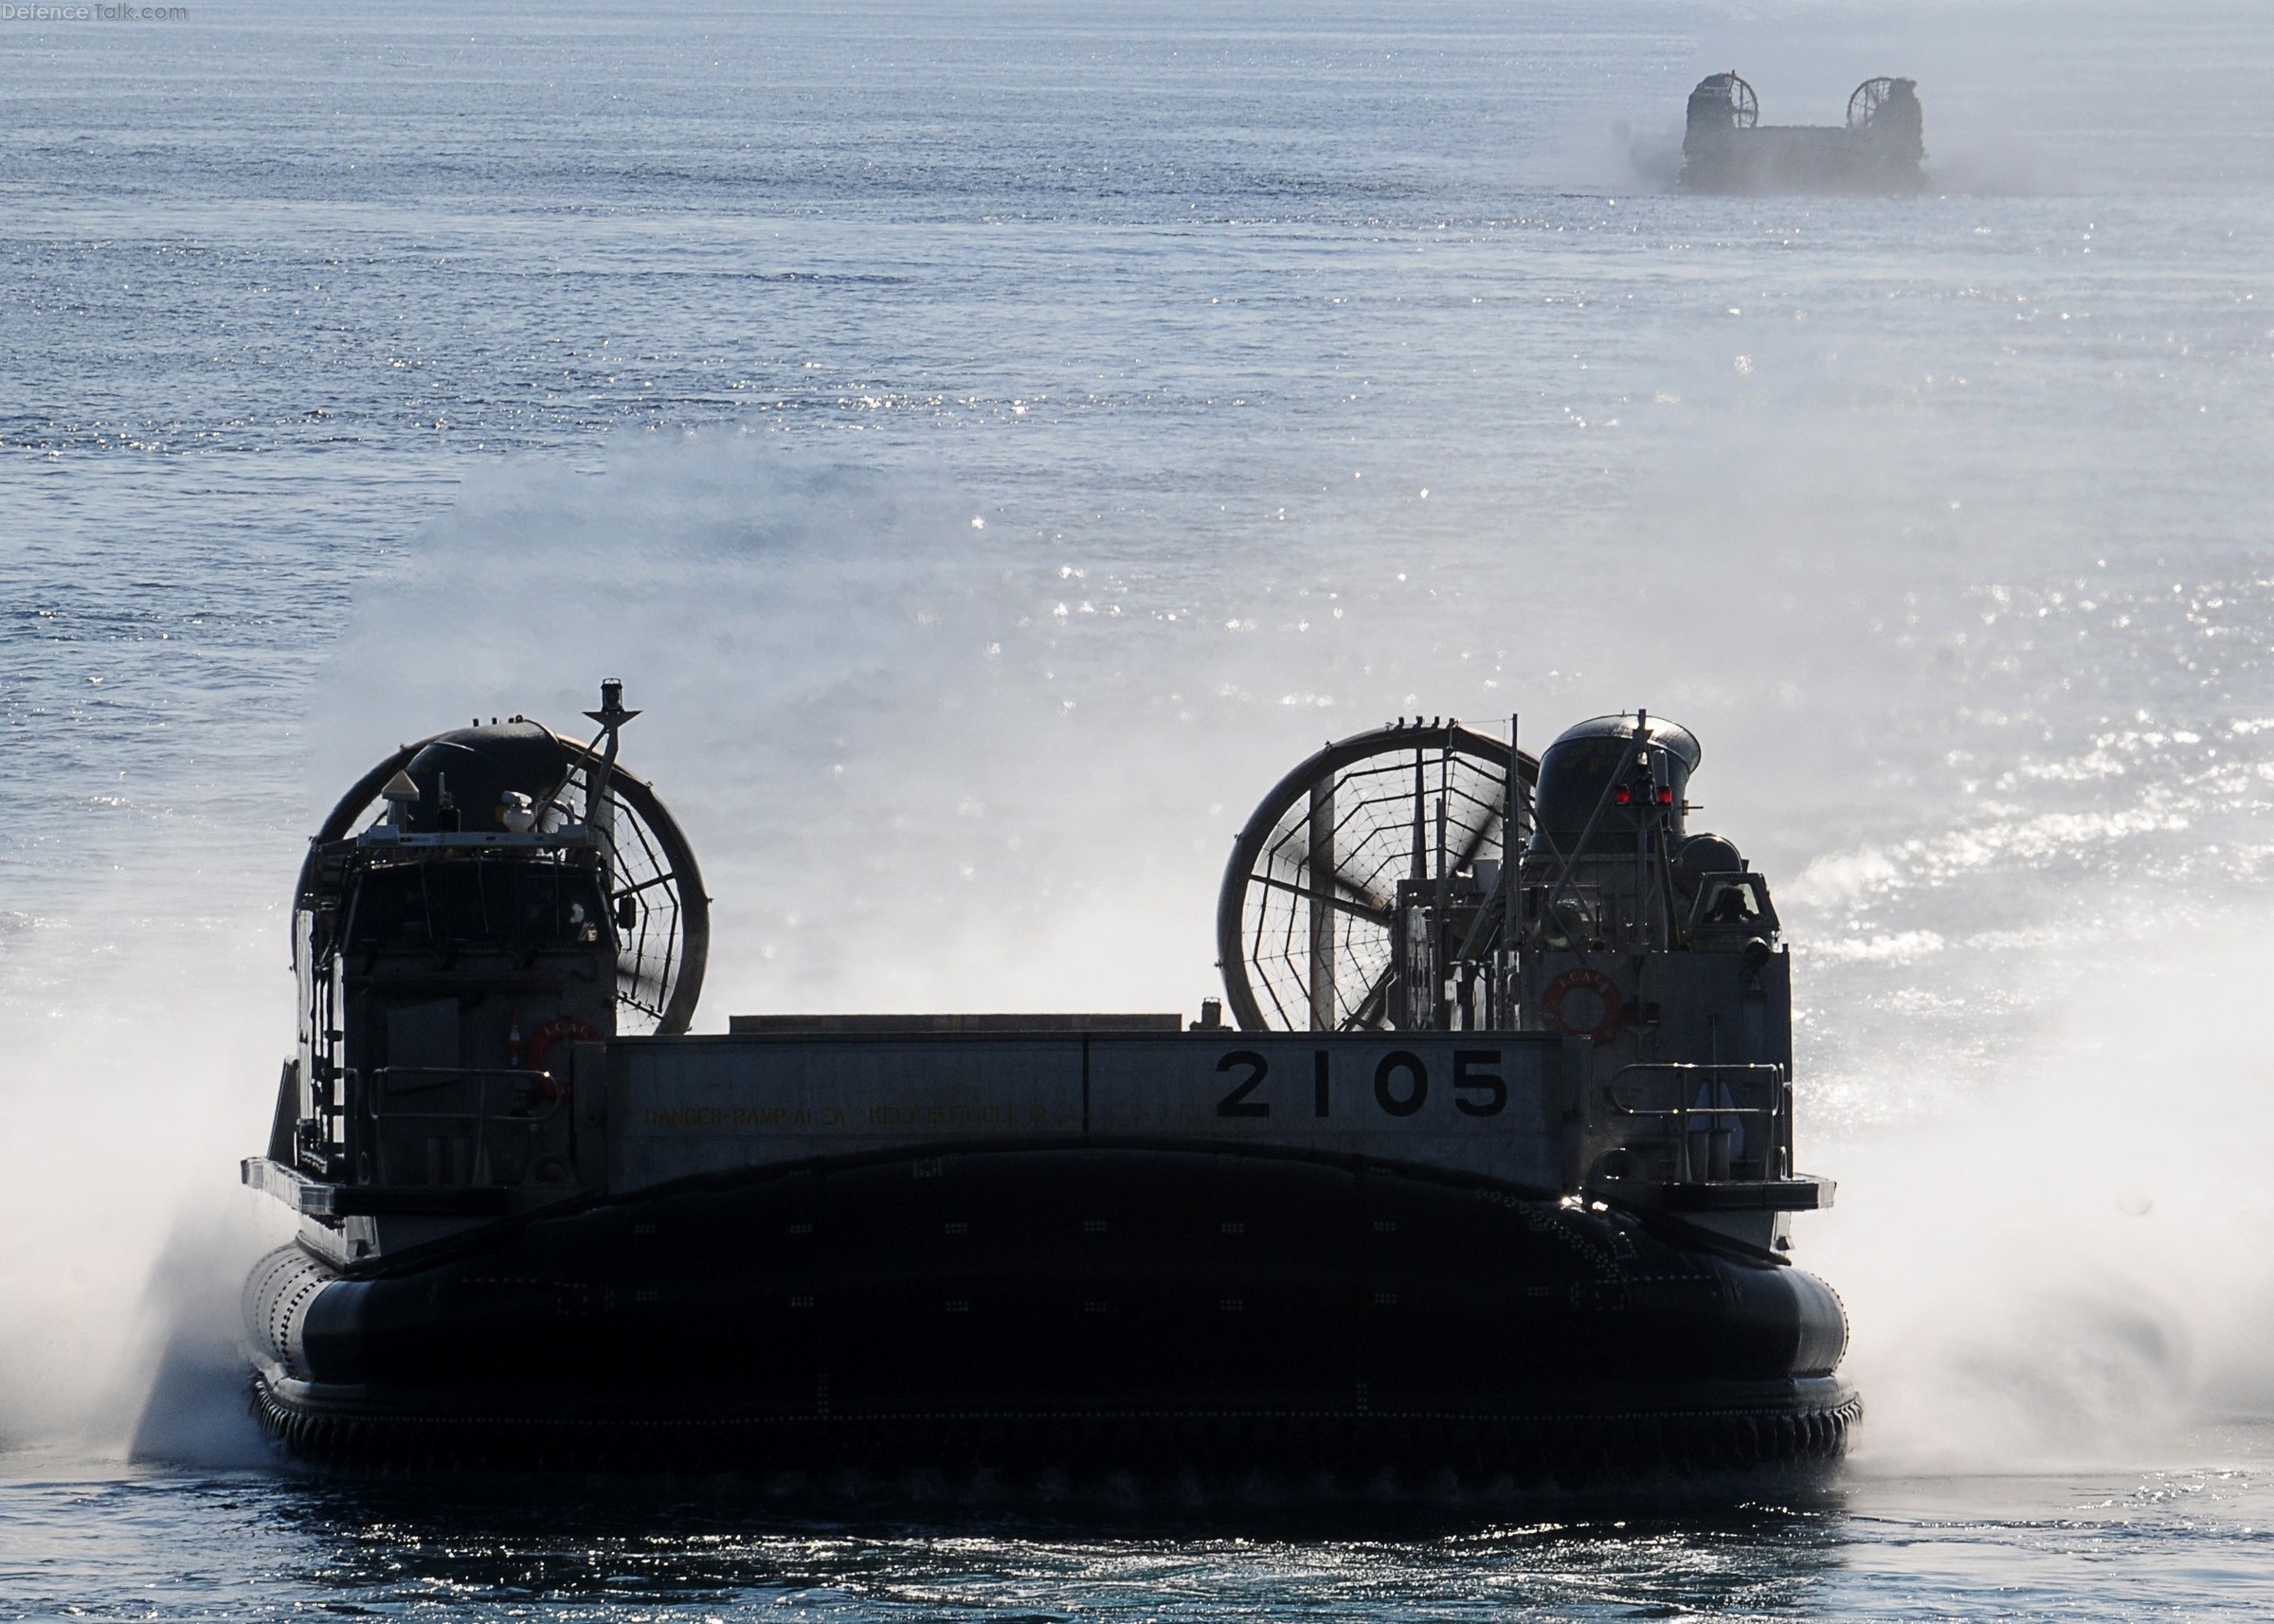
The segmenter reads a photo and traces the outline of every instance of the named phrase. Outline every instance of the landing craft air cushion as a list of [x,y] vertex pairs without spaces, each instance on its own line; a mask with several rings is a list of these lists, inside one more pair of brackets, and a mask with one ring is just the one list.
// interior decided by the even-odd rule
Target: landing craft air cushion
[[1843,126],[1772,126],[1760,123],[1760,102],[1752,86],[1733,71],[1710,75],[1692,89],[1687,105],[1680,186],[1688,191],[1746,194],[1907,194],[1924,189],[1922,113],[1914,80],[1881,76],[1865,81],[1851,93]]
[[1795,1172],[1789,966],[1769,889],[1725,839],[1686,831],[1696,739],[1644,713],[1580,723],[1538,758],[1452,721],[1402,722],[1330,745],[1277,785],[1237,838],[1218,905],[1224,990],[1189,1027],[1178,1015],[734,1016],[724,1035],[690,1034],[708,943],[708,904],[691,847],[652,787],[618,766],[622,685],[606,683],[589,743],[522,719],[441,733],[391,754],[346,794],[310,844],[294,906],[301,1041],[281,1075],[268,1148],[243,1175],[298,1214],[298,1237],[257,1265],[244,1293],[256,1414],[296,1453],[321,1457],[701,1465],[767,1471],[1292,1472],[1312,1483],[1555,1481],[1834,1459],[1860,1410],[1837,1371],[1847,1326],[1830,1288],[1789,1263],[1789,1214],[1829,1204],[1831,1184]]

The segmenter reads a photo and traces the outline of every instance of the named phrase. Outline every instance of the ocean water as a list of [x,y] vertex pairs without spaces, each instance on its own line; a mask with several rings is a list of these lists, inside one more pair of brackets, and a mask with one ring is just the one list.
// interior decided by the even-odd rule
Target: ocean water
[[[832,1616],[2253,1617],[2274,1607],[2274,1076],[2263,1039],[2274,862],[2274,563],[2265,471],[2274,441],[2274,18],[2231,6],[523,6],[196,4],[178,21],[0,21],[9,117],[0,189],[0,1616],[244,1616],[323,1609],[643,1619],[787,1607]],[[397,740],[480,713],[569,718],[607,675],[645,710],[625,748],[689,825],[718,908],[705,1028],[739,1008],[1193,1007],[1212,991],[1212,896],[1229,837],[1271,781],[1321,740],[1417,712],[1524,731],[1642,703],[1700,733],[1704,815],[1770,875],[1798,957],[1803,1163],[1842,1182],[1797,1246],[1848,1302],[1868,1428],[1839,1482],[1606,1504],[1115,1507],[813,1505],[764,1486],[336,1478],[280,1467],[249,1430],[229,1342],[237,1275],[270,1218],[235,1185],[291,1034],[284,911],[300,844],[336,789]],[[1709,200],[1668,193],[1668,152],[1689,83],[1737,65],[1774,121],[1832,121],[1865,76],[1919,78],[1936,188],[1916,200]]]

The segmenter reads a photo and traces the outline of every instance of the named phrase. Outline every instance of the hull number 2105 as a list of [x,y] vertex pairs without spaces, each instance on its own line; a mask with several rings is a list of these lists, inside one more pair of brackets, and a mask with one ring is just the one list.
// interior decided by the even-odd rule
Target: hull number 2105
[[[1507,1108],[1509,1087],[1500,1072],[1504,1052],[1498,1049],[1458,1049],[1452,1051],[1450,1077],[1446,1078],[1454,1110],[1471,1117],[1491,1117]],[[1381,1111],[1394,1118],[1409,1118],[1422,1110],[1431,1096],[1433,1081],[1425,1059],[1411,1051],[1395,1050],[1381,1056],[1372,1072],[1372,1099]],[[1229,1118],[1268,1118],[1272,1111],[1271,1061],[1260,1051],[1241,1050],[1224,1054],[1215,1068],[1233,1084],[1218,1102],[1217,1115]],[[1329,1051],[1314,1051],[1308,1084],[1310,1114],[1320,1119],[1330,1116],[1334,1094]]]

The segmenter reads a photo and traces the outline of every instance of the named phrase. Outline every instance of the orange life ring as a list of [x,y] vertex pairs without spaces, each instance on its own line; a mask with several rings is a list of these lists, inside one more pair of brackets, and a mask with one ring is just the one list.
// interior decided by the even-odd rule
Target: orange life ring
[[[1568,1035],[1588,1037],[1597,1047],[1610,1041],[1622,1021],[1625,1001],[1617,985],[1609,976],[1589,967],[1579,966],[1568,969],[1550,983],[1542,999],[1542,1019],[1552,1030]],[[1565,1020],[1561,1009],[1565,999],[1574,989],[1584,989],[1596,995],[1603,1013],[1592,1027],[1576,1026]]]
[[[546,1056],[552,1044],[563,1039],[588,1041],[600,1040],[604,1036],[589,1024],[574,1017],[560,1017],[541,1025],[524,1046],[523,1066],[526,1071],[544,1073]],[[547,1092],[556,1098],[562,1091],[560,1084],[550,1082]]]

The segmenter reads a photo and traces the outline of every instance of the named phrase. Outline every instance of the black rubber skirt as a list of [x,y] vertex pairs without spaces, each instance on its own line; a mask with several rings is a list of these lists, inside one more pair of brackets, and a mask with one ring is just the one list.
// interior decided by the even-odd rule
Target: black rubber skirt
[[256,1414],[293,1452],[315,1458],[519,1466],[566,1464],[807,1472],[1198,1473],[1229,1480],[1258,1471],[1311,1482],[1576,1482],[1831,1462],[1843,1453],[1861,1406],[1835,1373],[1847,1334],[1837,1297],[1813,1275],[1676,1226],[1475,1181],[1345,1157],[1090,1145],[895,1154],[701,1180],[484,1231],[343,1274],[294,1248],[262,1259],[245,1290]]

